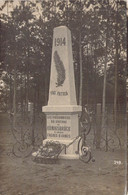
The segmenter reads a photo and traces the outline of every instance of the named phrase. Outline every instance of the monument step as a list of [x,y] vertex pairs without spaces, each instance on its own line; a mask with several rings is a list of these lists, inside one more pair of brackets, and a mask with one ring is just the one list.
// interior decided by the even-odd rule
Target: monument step
[[58,158],[61,159],[67,159],[71,160],[75,159],[79,159],[79,154],[73,154],[75,155],[71,154],[60,154]]
[[53,105],[55,106],[51,105],[51,107],[49,104],[48,106],[44,106],[42,109],[43,112],[69,112],[67,113],[72,112],[81,112],[82,111],[82,107],[77,105]]

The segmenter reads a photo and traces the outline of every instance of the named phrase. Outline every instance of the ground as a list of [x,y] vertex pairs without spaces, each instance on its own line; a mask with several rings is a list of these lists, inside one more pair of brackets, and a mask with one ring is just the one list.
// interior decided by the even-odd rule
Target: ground
[[41,164],[34,162],[32,156],[25,158],[18,158],[9,154],[14,143],[14,139],[12,134],[10,130],[8,119],[4,114],[0,114],[0,195],[68,195],[72,194],[79,195],[124,195],[125,185],[125,154],[124,149],[115,150],[114,152],[111,151],[107,152],[103,151],[93,150],[93,155],[96,161],[94,162],[89,162],[87,165],[79,160],[61,160],[56,164]]

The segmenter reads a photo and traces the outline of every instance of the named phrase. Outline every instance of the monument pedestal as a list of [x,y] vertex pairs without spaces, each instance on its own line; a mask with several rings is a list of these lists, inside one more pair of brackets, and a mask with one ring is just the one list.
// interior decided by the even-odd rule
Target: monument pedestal
[[46,123],[47,137],[48,138],[43,141],[43,145],[44,145],[48,142],[46,141],[51,141],[51,140],[56,142],[57,141],[61,144],[65,146],[60,155],[59,154],[59,158],[70,159],[78,159],[79,157],[79,155],[77,153],[78,149],[79,133],[79,116],[81,112],[81,106],[73,105],[66,106],[60,105],[62,106],[55,105],[57,106],[47,106],[43,107],[43,112],[45,112],[46,116]]

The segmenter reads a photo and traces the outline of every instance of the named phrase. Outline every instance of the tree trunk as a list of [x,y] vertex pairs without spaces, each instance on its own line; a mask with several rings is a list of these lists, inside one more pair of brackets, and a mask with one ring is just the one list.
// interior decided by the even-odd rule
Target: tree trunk
[[105,136],[106,138],[105,137],[106,142],[106,151],[108,150],[107,143],[108,143],[107,140],[107,127],[106,129],[105,127],[106,123],[105,125],[106,121],[106,109],[105,111],[106,103],[106,85],[107,71],[107,56],[108,42],[108,29],[109,17],[108,16],[107,21],[106,25],[107,23],[106,30],[106,44],[105,55],[105,59],[104,74],[103,89],[102,104],[102,124],[101,128],[103,132],[105,128],[105,130]]
[[83,91],[83,74],[82,59],[82,46],[81,41],[82,37],[81,39],[82,25],[82,7],[81,0],[80,1],[80,7],[81,5],[80,10],[80,15],[79,16],[80,20],[80,24],[79,39],[79,54],[80,68],[80,82],[79,97],[79,105],[83,106],[82,105],[83,102],[82,101],[83,97],[82,99],[83,93],[82,89]]
[[86,92],[87,102],[87,107],[89,103],[89,72],[88,67],[89,69],[88,64],[88,43],[87,45],[87,72],[86,77],[87,81],[86,79],[87,88]]
[[28,63],[27,66],[27,77],[26,90],[26,114],[28,112],[28,108],[29,94],[29,72]]
[[104,129],[105,125],[105,112],[106,98],[106,80],[107,72],[106,74],[107,64],[107,58],[105,55],[105,60],[104,73],[104,77],[103,86],[103,90],[102,103],[102,129]]
[[79,52],[80,66],[80,82],[79,95],[79,105],[82,105],[82,92],[83,80],[82,70],[83,72],[82,68],[83,70],[82,65],[82,53],[81,40],[81,33],[80,31],[79,38]]
[[12,81],[11,74],[10,72],[10,83],[9,81],[10,89],[10,93],[9,97],[10,95],[9,99],[11,100],[9,100],[10,104],[10,114],[12,111],[12,83],[11,79]]
[[77,62],[76,75],[76,79],[75,77],[76,85],[76,94],[77,100],[77,104],[79,104],[79,93],[80,79],[80,69],[78,68],[80,68]]
[[49,96],[47,96],[48,92],[48,84],[46,83],[48,83],[47,79],[48,75],[47,74],[47,70],[45,73],[45,92],[44,90],[45,96],[45,105],[47,105],[48,101],[47,97]]
[[[94,73],[94,108],[96,114],[97,100],[97,84],[96,71],[96,57],[94,54],[94,68],[95,66]],[[96,50],[96,46],[95,44],[94,50]]]
[[[117,90],[118,76],[118,42],[117,38],[118,40],[117,31],[117,25],[118,19],[117,18],[118,14],[117,12],[116,14],[116,19],[115,34],[115,45],[116,49],[115,60],[115,80],[114,95],[114,132],[118,131],[117,130]],[[117,4],[117,11],[118,13],[118,2]]]
[[25,117],[26,109],[26,97],[27,85],[26,78],[26,74],[25,76],[25,100],[24,111],[24,115]]
[[32,146],[34,146],[35,140],[35,125],[36,111],[36,87],[37,87],[35,82],[34,96],[33,110],[32,119]]
[[23,117],[23,90],[22,83],[23,85],[22,80],[22,74],[21,72],[21,79],[20,77],[21,81],[20,96],[20,104],[21,102],[20,106],[21,114]]
[[13,120],[13,127],[15,127],[16,123],[16,85],[17,87],[16,78],[16,63],[14,66],[14,85],[13,98],[13,115],[14,113]]
[[38,74],[37,83],[37,113],[41,112],[40,111],[40,76]]

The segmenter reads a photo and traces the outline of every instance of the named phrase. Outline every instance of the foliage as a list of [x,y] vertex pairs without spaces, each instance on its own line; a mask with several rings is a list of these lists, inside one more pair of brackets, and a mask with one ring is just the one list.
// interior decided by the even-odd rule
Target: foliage
[[[108,0],[108,4],[94,1],[70,1],[69,5],[67,1],[53,0],[43,0],[37,4],[32,1],[26,2],[22,2],[14,8],[10,15],[5,13],[1,17],[1,49],[0,58],[1,72],[5,71],[8,75],[4,78],[7,88],[10,89],[10,97],[8,104],[12,105],[12,99],[14,83],[14,72],[16,72],[17,92],[17,103],[25,104],[29,101],[35,102],[37,109],[40,110],[43,105],[47,104],[48,96],[51,59],[52,43],[53,29],[59,25],[67,25],[71,31],[72,35],[73,53],[77,99],[79,96],[79,85],[80,81],[79,74],[80,69],[79,48],[79,35],[81,32],[82,61],[83,69],[83,104],[95,104],[102,101],[102,95],[105,55],[107,55],[107,103],[113,103],[114,83],[115,76],[114,76],[116,48],[118,47],[118,103],[122,104],[122,99],[125,95],[125,85],[126,51],[126,15],[124,7],[119,4],[118,7],[118,11],[116,8],[117,4],[116,0],[112,2]],[[106,31],[108,27],[108,32],[107,51],[105,50],[106,42]],[[117,31],[118,40],[116,44],[115,40],[115,32]],[[119,23],[116,25],[116,20]]]

